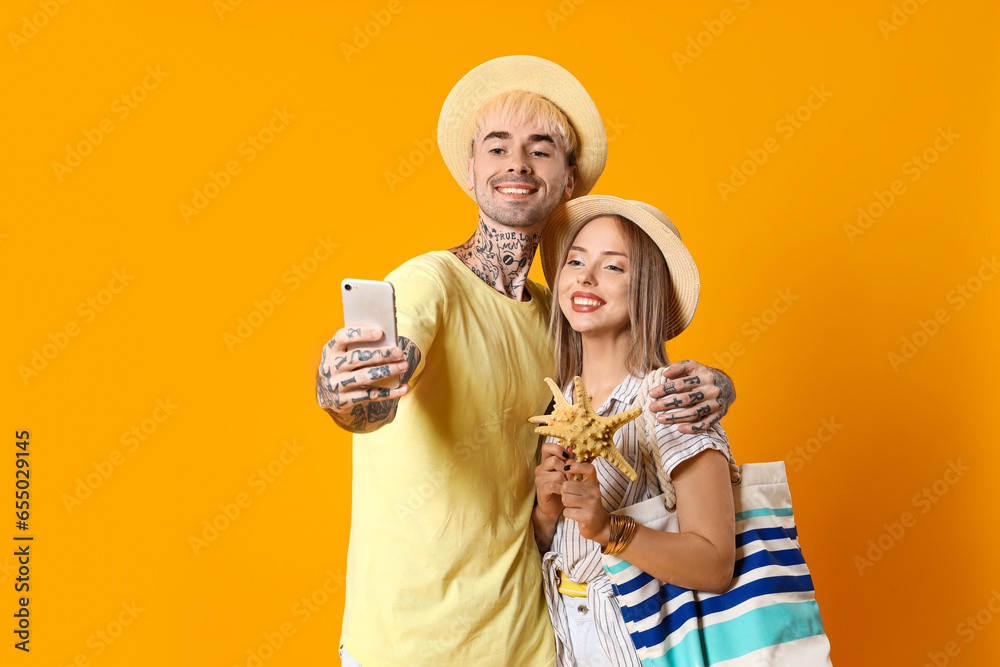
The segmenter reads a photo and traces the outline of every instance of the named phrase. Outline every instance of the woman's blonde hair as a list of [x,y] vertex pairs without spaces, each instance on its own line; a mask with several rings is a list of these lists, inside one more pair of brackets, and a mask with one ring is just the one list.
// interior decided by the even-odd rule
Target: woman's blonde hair
[[[561,255],[561,261],[553,286],[558,291],[559,279],[573,241],[586,224],[599,217],[611,217],[617,221],[625,239],[629,263],[629,289],[628,294],[629,322],[627,326],[630,338],[625,360],[627,369],[642,376],[655,369],[669,364],[666,349],[669,295],[662,292],[663,286],[669,284],[669,272],[662,253],[654,241],[637,226],[622,216],[602,214],[579,222],[566,238],[570,239]],[[553,299],[549,333],[554,338],[557,382],[563,388],[582,371],[582,336],[571,328],[559,306],[558,293]]]
[[551,101],[535,93],[523,91],[512,91],[497,96],[485,103],[478,112],[472,134],[469,140],[471,146],[484,129],[486,121],[495,119],[503,124],[520,124],[528,120],[537,120],[547,133],[558,135],[562,139],[568,165],[574,165],[578,142],[576,133],[565,113]]

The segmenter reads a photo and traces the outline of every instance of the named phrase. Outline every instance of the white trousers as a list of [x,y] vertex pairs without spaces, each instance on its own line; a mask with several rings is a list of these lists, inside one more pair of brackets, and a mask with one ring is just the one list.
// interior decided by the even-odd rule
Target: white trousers
[[612,663],[603,650],[598,637],[594,611],[589,608],[587,599],[561,595],[567,619],[572,653],[576,661],[577,667],[614,667]]

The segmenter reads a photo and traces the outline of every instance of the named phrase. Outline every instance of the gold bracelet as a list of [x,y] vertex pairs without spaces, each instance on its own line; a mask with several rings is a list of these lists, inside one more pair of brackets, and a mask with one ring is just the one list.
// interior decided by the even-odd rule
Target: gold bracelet
[[622,551],[629,544],[635,533],[637,524],[633,517],[621,515],[612,515],[610,519],[609,538],[607,546],[602,549],[602,553],[608,555],[615,555]]

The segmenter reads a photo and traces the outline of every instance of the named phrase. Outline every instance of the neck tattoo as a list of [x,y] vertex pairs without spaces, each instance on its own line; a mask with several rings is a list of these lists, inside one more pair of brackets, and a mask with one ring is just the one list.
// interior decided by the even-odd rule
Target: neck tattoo
[[528,295],[524,288],[532,261],[541,237],[541,232],[524,233],[516,230],[500,231],[488,225],[480,215],[477,230],[467,242],[449,250],[460,260],[479,278],[502,294],[516,300],[524,301]]

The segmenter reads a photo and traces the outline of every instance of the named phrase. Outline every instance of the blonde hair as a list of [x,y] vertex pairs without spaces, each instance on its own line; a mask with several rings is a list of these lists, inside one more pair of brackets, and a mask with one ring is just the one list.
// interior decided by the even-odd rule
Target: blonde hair
[[552,102],[541,95],[525,91],[511,91],[497,96],[485,103],[477,114],[472,134],[468,144],[474,148],[474,142],[484,129],[486,121],[496,119],[503,124],[520,124],[528,120],[537,120],[547,133],[558,135],[562,139],[568,165],[574,165],[578,143],[577,135],[568,118],[562,110]]
[[[655,369],[670,364],[666,350],[669,303],[669,271],[662,253],[654,241],[634,223],[619,215],[598,214],[576,224],[569,235],[553,285],[558,290],[560,276],[573,241],[586,224],[599,217],[610,217],[616,219],[625,239],[629,262],[629,286],[628,297],[629,317],[628,332],[630,338],[627,349],[625,363],[627,368],[641,377]],[[556,295],[553,299],[550,323],[550,334],[554,339],[557,382],[562,388],[574,377],[582,372],[582,335],[572,329],[562,312]]]

